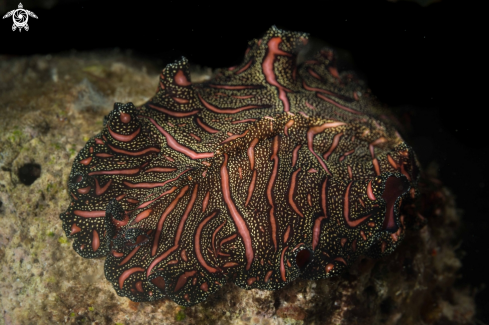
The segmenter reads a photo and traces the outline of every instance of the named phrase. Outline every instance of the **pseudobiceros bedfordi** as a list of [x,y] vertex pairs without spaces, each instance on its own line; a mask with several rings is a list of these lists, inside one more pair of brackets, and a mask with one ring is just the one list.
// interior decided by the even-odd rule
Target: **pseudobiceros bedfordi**
[[168,297],[181,305],[192,305],[204,300],[229,280],[245,289],[257,288],[275,290],[298,278],[319,279],[338,274],[361,256],[378,257],[392,253],[404,235],[403,203],[415,197],[417,192],[418,166],[413,152],[392,125],[388,113],[381,109],[367,88],[351,72],[338,72],[334,51],[323,49],[297,64],[297,54],[308,42],[308,34],[283,31],[273,27],[260,39],[249,42],[242,65],[220,70],[206,83],[191,84],[187,59],[167,65],[162,71],[156,94],[143,106],[115,103],[113,111],[106,117],[102,132],[90,139],[75,159],[69,180],[70,207],[60,216],[67,236],[74,239],[73,246],[76,252],[85,258],[106,257],[105,274],[118,294],[134,301],[150,301]]

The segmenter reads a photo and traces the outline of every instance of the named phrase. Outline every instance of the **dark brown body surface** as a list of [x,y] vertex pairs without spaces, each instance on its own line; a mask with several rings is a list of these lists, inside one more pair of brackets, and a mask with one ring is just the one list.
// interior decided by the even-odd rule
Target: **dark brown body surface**
[[84,257],[107,256],[105,272],[118,294],[136,301],[154,300],[167,296],[182,305],[191,305],[204,300],[230,279],[243,288],[277,289],[299,277],[317,279],[337,274],[361,255],[379,256],[391,253],[403,237],[402,201],[415,197],[417,184],[417,167],[414,155],[369,95],[368,90],[351,74],[337,72],[332,51],[323,50],[297,67],[296,55],[307,43],[307,34],[282,31],[272,27],[261,40],[251,41],[242,65],[218,72],[210,81],[203,84],[191,84],[186,58],[167,66],[162,72],[157,92],[151,101],[142,106],[116,104],[101,133],[90,140],[75,160],[70,179],[71,206],[61,216],[65,232],[74,239],[73,248]]

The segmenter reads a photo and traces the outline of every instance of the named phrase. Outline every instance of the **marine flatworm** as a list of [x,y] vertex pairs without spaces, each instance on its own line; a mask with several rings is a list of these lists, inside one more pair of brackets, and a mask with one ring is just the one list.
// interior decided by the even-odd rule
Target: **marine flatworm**
[[278,289],[298,278],[319,279],[338,274],[362,255],[378,257],[391,253],[403,238],[404,230],[401,202],[416,193],[418,168],[413,151],[401,138],[362,83],[351,73],[337,71],[335,53],[325,48],[297,65],[297,54],[308,42],[308,34],[283,31],[273,27],[261,39],[250,42],[241,65],[218,71],[207,83],[191,84],[188,61],[184,58],[163,68],[155,97],[141,107],[118,103],[106,118],[102,132],[89,140],[75,159],[69,179],[71,204],[61,217],[66,235],[74,239],[73,247],[77,253],[86,258],[107,256],[104,273],[118,294],[134,301],[150,301],[168,297],[181,305],[191,305],[203,301],[230,279],[241,288]]

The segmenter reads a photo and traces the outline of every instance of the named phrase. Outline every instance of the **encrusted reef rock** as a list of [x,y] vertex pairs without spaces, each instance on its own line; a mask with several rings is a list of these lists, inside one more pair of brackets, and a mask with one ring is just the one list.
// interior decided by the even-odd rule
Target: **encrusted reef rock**
[[[222,283],[223,288],[199,304],[183,308],[167,298],[150,302],[133,302],[125,297],[119,297],[104,276],[104,259],[83,259],[71,249],[72,240],[66,238],[58,217],[73,200],[66,186],[72,166],[87,141],[97,135],[103,127],[104,118],[114,102],[133,102],[138,108],[154,96],[154,85],[158,83],[158,69],[150,64],[114,52],[109,55],[105,53],[75,54],[68,56],[39,56],[27,58],[5,58],[0,64],[0,217],[2,224],[0,231],[0,297],[2,312],[0,324],[52,324],[57,323],[80,324],[147,324],[151,322],[190,324],[304,324],[419,324],[420,320],[429,324],[464,324],[470,322],[474,313],[473,299],[467,292],[453,289],[453,284],[462,262],[455,256],[452,240],[460,221],[452,195],[436,179],[436,175],[428,169],[421,173],[418,184],[419,197],[405,212],[413,217],[405,219],[404,238],[390,255],[373,259],[361,256],[337,277],[318,280],[296,280],[274,291],[254,289],[244,291],[232,283]],[[243,131],[222,137],[221,142]],[[191,73],[190,79],[195,83],[199,78]],[[341,77],[345,73],[329,70]],[[368,159],[373,159],[367,149]]]

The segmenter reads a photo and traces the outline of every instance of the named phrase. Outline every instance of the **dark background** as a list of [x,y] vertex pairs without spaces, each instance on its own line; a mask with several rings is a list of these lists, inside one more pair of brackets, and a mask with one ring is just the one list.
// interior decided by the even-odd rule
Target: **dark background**
[[[418,3],[405,1],[395,2],[367,0],[353,1],[276,1],[268,6],[265,1],[241,1],[213,4],[205,2],[163,1],[152,3],[141,1],[76,1],[62,0],[32,1],[23,1],[24,8],[33,11],[40,19],[29,18],[29,32],[11,32],[12,18],[0,21],[0,54],[12,55],[51,54],[73,50],[86,51],[97,49],[131,49],[134,56],[161,62],[170,62],[184,55],[193,63],[214,68],[231,66],[240,63],[249,40],[260,37],[272,24],[283,29],[307,32],[336,48],[344,49],[349,53],[357,70],[380,100],[393,108],[400,109],[406,119],[403,123],[411,126],[411,141],[424,167],[435,160],[439,166],[439,178],[456,194],[458,207],[463,210],[464,225],[461,231],[461,245],[457,252],[464,259],[459,286],[470,285],[477,294],[478,320],[489,322],[489,296],[487,283],[489,248],[487,244],[489,184],[485,168],[489,145],[487,140],[488,120],[486,116],[488,92],[486,50],[488,25],[482,8],[469,1],[443,1],[423,6]],[[0,16],[17,7],[18,1],[0,1]]]

